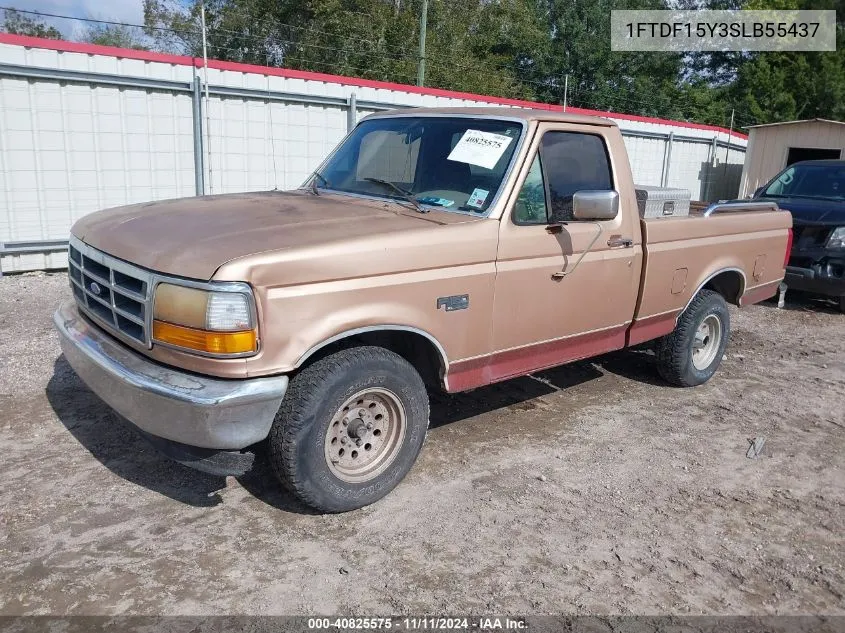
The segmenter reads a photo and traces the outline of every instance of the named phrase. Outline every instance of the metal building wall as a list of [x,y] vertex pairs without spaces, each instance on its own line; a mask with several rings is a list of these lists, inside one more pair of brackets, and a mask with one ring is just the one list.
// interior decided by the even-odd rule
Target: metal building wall
[[[203,72],[192,59],[0,35],[0,242],[40,242],[66,239],[72,222],[88,213],[114,206],[207,193],[225,193],[299,186],[357,120],[371,112],[398,107],[497,105],[551,107],[544,105],[337,77],[216,62],[208,71],[209,103],[199,96]],[[722,153],[730,140],[733,156],[740,162],[745,140],[715,128],[599,112],[617,121],[624,133],[637,183],[689,188],[694,198],[716,199],[711,180],[715,148]],[[61,250],[51,253],[14,254],[0,257],[0,269],[5,272],[66,267],[66,256]]]
[[751,128],[747,148],[747,156],[742,173],[740,191],[741,197],[750,197],[756,189],[765,184],[786,166],[789,147],[832,149],[845,153],[845,124],[825,121],[812,120],[791,122]]

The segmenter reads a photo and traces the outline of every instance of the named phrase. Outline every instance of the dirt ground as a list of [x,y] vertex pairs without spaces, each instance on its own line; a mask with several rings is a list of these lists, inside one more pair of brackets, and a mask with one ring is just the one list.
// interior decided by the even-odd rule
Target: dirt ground
[[[700,388],[681,390],[661,384],[646,351],[621,352],[462,395],[433,399],[431,430],[417,466],[392,494],[373,506],[346,515],[314,516],[277,489],[265,461],[245,478],[226,480],[198,473],[162,458],[90,393],[61,357],[50,317],[57,303],[70,295],[65,274],[0,278],[0,615],[239,614],[569,613],[574,614],[845,614],[845,317],[822,303],[794,297],[782,311],[769,304],[731,311],[734,334],[717,377]],[[746,458],[750,437],[767,438],[762,457]]]

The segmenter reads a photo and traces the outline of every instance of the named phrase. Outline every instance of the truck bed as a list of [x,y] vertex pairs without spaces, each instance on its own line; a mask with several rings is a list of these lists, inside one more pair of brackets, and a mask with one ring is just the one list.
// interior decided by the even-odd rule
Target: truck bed
[[[733,204],[706,215],[708,207],[696,202],[688,217],[641,219],[644,264],[639,299],[628,344],[635,344],[671,331],[678,316],[701,288],[711,285],[727,289],[730,302],[736,305],[747,305],[773,296],[784,275],[784,253],[788,251],[789,231],[792,225],[791,215],[771,204],[767,207]],[[720,253],[714,260],[714,252]]]

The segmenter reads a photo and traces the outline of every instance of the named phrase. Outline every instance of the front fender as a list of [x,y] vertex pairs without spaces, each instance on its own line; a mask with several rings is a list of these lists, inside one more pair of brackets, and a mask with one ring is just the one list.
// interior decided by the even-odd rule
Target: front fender
[[[388,329],[418,333],[431,341],[438,350],[445,368],[451,360],[489,353],[492,332],[491,321],[495,267],[493,262],[429,270],[259,290],[259,301],[263,315],[261,352],[247,361],[249,375],[254,376],[293,371],[317,350],[343,337],[362,332]],[[467,309],[448,311],[438,307],[438,299],[463,294],[470,296]]]

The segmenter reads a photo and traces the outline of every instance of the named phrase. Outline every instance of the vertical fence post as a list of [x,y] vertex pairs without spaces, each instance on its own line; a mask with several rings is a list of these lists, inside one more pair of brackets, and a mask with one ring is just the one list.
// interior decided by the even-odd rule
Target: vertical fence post
[[193,83],[192,99],[193,121],[193,147],[194,153],[195,187],[196,195],[201,196],[205,194],[204,176],[205,172],[203,142],[202,121],[202,105],[201,82],[199,76],[195,75]]
[[718,136],[714,135],[711,142],[708,158],[708,169],[706,174],[704,195],[702,197],[704,201],[710,201],[710,197],[714,188],[716,173],[715,166],[716,168],[718,140]]
[[661,177],[661,186],[666,187],[668,182],[669,172],[671,161],[672,146],[674,138],[674,132],[670,132],[666,140],[663,165]]
[[351,132],[357,122],[357,108],[356,95],[353,91],[347,99],[347,132]]

